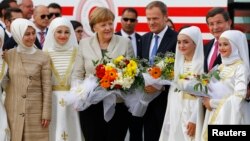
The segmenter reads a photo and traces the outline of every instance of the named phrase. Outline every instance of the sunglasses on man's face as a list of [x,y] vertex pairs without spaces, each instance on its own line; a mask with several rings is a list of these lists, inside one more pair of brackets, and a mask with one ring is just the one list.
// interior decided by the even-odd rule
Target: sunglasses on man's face
[[46,14],[40,16],[41,19],[45,19],[47,17],[49,19],[52,17],[49,15],[44,15]]
[[62,15],[59,13],[50,13],[51,18],[52,17],[55,16],[56,17],[60,17]]
[[129,18],[123,18],[123,21],[128,22],[128,21],[133,22],[137,21],[135,20],[137,19]]

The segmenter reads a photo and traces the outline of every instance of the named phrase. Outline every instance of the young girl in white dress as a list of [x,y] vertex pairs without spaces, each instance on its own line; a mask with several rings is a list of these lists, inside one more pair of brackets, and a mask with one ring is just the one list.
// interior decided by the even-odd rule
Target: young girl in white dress
[[200,141],[200,137],[203,120],[203,113],[201,99],[184,91],[176,91],[175,89],[179,86],[183,85],[182,80],[179,80],[179,75],[185,73],[189,73],[199,74],[203,73],[203,47],[202,36],[201,32],[199,28],[195,26],[191,26],[181,30],[177,38],[177,43],[175,59],[174,72],[174,80],[177,86],[171,85],[168,95],[168,103],[164,121],[160,137],[160,141]]
[[52,86],[53,84],[52,91],[53,89],[52,98],[52,118],[50,128],[50,141],[59,141],[63,140],[74,141],[82,141],[82,135],[79,121],[78,112],[74,110],[72,106],[68,106],[65,100],[66,95],[68,95],[71,87],[71,75],[73,68],[77,51],[78,43],[72,26],[69,20],[62,17],[60,17],[53,20],[50,25],[48,32],[46,36],[44,45],[43,50],[48,53],[51,58],[52,62]]
[[203,98],[203,103],[206,108],[206,114],[202,134],[202,141],[208,141],[208,124],[250,124],[249,120],[250,114],[249,116],[250,108],[250,103],[246,102],[245,99],[247,91],[247,85],[249,81],[249,75],[250,77],[249,69],[249,58],[247,40],[245,34],[239,31],[235,30],[230,30],[222,33],[219,39],[219,49],[221,56],[222,60],[222,64],[218,68],[221,77],[220,81],[211,82],[210,87],[210,93],[209,91],[210,98]]

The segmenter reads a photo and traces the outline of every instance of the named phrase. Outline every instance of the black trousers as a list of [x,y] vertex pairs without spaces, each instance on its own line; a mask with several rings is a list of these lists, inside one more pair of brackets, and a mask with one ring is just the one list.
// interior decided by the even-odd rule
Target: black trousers
[[167,88],[167,92],[165,91],[164,91],[156,98],[153,101],[149,103],[147,110],[143,118],[144,130],[144,141],[159,141],[159,139],[162,127],[164,121],[165,113],[167,105],[168,90]]
[[130,113],[129,119],[129,123],[128,123],[129,125],[130,141],[143,141],[143,119],[142,117],[138,117],[134,116]]
[[85,141],[124,141],[128,128],[128,123],[129,115],[127,107],[122,103],[116,104],[115,110],[116,110],[114,115],[112,119],[108,122],[107,123],[104,119],[103,110],[103,103],[101,102],[99,103],[91,106],[87,109],[79,113],[81,126],[83,134],[85,138]]

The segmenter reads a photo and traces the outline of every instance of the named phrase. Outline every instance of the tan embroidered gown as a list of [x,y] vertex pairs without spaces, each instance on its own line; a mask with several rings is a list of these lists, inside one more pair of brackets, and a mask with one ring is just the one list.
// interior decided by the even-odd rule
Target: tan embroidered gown
[[33,54],[28,54],[17,52],[16,48],[8,51],[5,58],[9,68],[8,74],[9,80],[7,84],[5,104],[9,123],[11,132],[11,141],[48,141],[48,128],[43,128],[41,124],[42,119],[51,119],[51,77],[50,60],[49,56],[42,52],[43,51],[38,50]]

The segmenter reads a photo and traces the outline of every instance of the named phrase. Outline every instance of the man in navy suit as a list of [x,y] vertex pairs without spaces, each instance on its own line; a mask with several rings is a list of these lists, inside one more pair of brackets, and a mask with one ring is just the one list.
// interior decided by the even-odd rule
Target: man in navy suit
[[231,20],[229,14],[225,9],[220,7],[216,7],[211,9],[206,16],[206,21],[211,34],[214,36],[214,39],[213,39],[207,43],[204,47],[204,67],[204,71],[207,72],[213,67],[218,64],[221,64],[221,58],[219,54],[219,52],[217,52],[217,56],[216,59],[212,59],[213,54],[216,49],[216,43],[223,32],[230,29],[232,21]]
[[[171,52],[175,52],[176,45],[177,39],[177,33],[168,27],[166,23],[167,19],[168,19],[167,14],[167,7],[163,2],[159,1],[153,1],[146,6],[146,15],[149,28],[150,32],[142,36],[140,49],[138,51],[138,57],[148,59],[150,60],[153,56],[152,52],[156,49],[156,54],[163,53],[164,55],[167,51]],[[158,141],[161,131],[162,126],[164,119],[167,103],[168,92],[169,86],[165,86],[160,90],[158,90],[151,85],[144,88],[145,92],[149,94],[156,93],[157,91],[161,94],[149,103],[147,110],[143,118],[144,130],[144,141]]]
[[13,7],[11,8],[7,8],[5,13],[4,16],[4,22],[6,26],[5,31],[5,37],[4,42],[7,42],[8,40],[12,35],[11,36],[10,26],[12,22],[13,21],[18,18],[22,18],[23,17],[21,9]]
[[138,15],[137,11],[133,8],[125,8],[122,13],[121,23],[122,29],[116,33],[114,34],[120,35],[126,37],[127,37],[131,40],[134,51],[134,53],[137,57],[137,51],[140,44],[140,41],[141,35],[135,32],[135,28],[138,22],[137,17]]
[[[138,21],[137,20],[138,13],[137,12],[134,8],[125,8],[122,13],[121,23],[122,27],[122,29],[118,32],[114,34],[120,35],[124,37],[126,37],[130,39],[133,47],[135,56],[139,55],[137,53],[138,47],[139,49],[141,35],[135,32],[135,26],[136,26]],[[130,141],[142,141],[143,139],[142,134],[143,136],[143,118],[134,116],[131,114],[129,118],[129,127],[130,137]]]

